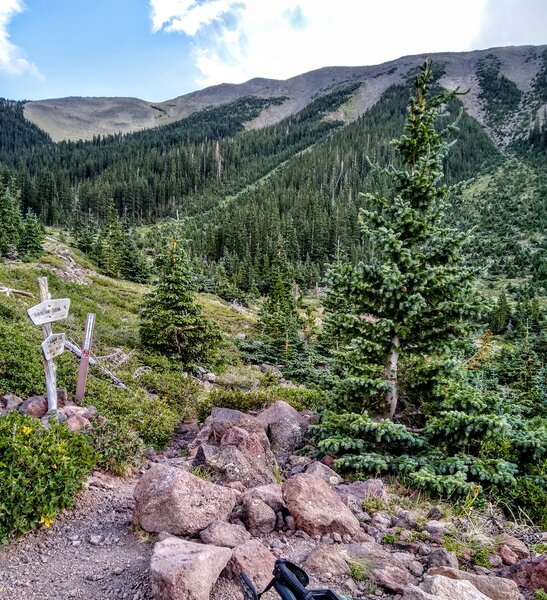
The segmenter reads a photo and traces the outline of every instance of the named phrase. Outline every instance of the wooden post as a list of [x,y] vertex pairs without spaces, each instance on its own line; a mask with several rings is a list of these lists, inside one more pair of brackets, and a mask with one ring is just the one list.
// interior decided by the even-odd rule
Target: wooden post
[[76,397],[76,401],[81,402],[84,396],[87,376],[88,373],[90,356],[92,345],[93,333],[95,322],[95,314],[91,313],[88,313],[86,321],[85,332],[80,361]]
[[[44,368],[46,381],[46,391],[48,403],[48,412],[50,411],[57,410],[57,398],[56,375],[56,368],[53,359],[47,359],[45,355],[43,355]],[[47,277],[38,277],[38,281],[41,301],[44,302],[51,299],[48,287],[48,282]],[[43,339],[45,340],[52,335],[52,327],[50,322],[42,324]]]

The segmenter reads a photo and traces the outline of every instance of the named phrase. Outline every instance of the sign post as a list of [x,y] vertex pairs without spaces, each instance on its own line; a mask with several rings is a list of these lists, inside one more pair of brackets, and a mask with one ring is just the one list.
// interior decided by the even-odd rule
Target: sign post
[[49,292],[47,277],[38,277],[41,303],[28,309],[27,313],[33,324],[42,326],[43,340],[41,346],[42,350],[46,383],[46,392],[48,403],[48,412],[57,410],[56,368],[53,359],[64,351],[65,334],[53,334],[51,323],[67,317],[70,305],[70,299],[62,299],[52,300]]
[[91,313],[88,313],[86,321],[85,331],[80,362],[76,395],[76,399],[79,403],[83,400],[89,366],[89,362],[92,344],[95,321],[95,314]]

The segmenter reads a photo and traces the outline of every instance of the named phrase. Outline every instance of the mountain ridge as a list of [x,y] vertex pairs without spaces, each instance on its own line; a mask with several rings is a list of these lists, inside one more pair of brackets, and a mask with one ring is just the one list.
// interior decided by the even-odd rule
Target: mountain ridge
[[[347,67],[341,66],[324,67],[283,80],[257,77],[240,84],[223,83],[160,102],[152,102],[132,97],[69,97],[26,102],[24,106],[24,117],[51,135],[53,141],[91,139],[95,136],[132,132],[171,123],[185,118],[194,112],[232,102],[246,96],[262,98],[284,98],[284,103],[266,108],[258,117],[247,123],[247,129],[256,129],[275,124],[301,110],[314,99],[349,84],[362,83],[352,103],[335,116],[342,120],[353,120],[371,108],[390,86],[404,83],[411,72],[427,57],[443,67],[444,73],[439,80],[440,86],[450,89],[457,87],[470,90],[462,101],[467,112],[485,126],[491,138],[500,146],[509,143],[525,103],[524,99],[533,92],[534,82],[547,62],[547,46],[513,46],[454,53],[438,53],[410,55],[377,65]],[[487,112],[477,71],[481,64],[489,61],[495,64],[497,76],[519,91],[522,99],[522,107],[516,107],[509,116],[515,121],[515,125],[500,131],[488,124]],[[546,101],[534,108],[532,119],[547,105]]]

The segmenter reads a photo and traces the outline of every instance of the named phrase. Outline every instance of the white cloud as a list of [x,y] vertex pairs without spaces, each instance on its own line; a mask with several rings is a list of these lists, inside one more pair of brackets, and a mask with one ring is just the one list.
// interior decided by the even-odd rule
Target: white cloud
[[547,7],[544,0],[488,0],[485,11],[485,17],[483,26],[475,42],[482,47],[488,47],[512,45],[541,45],[547,43]]
[[344,66],[376,64],[405,55],[431,52],[468,50],[480,33],[486,0],[461,0],[457,3],[435,0],[258,0],[151,0],[153,30],[178,31],[191,37],[196,64],[202,74],[201,86],[225,82],[241,82],[257,76],[282,79],[325,66]]
[[24,57],[21,49],[10,41],[8,26],[12,18],[17,14],[24,11],[24,6],[21,0],[0,0],[0,72],[10,76],[17,76],[30,74],[40,79],[44,79],[36,66]]

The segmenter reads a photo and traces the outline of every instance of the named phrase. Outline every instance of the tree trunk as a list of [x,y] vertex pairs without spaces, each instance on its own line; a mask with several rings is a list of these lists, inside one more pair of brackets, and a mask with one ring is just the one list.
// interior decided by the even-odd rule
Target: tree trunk
[[392,420],[394,416],[398,400],[398,385],[397,374],[398,360],[399,356],[398,351],[400,347],[400,340],[398,334],[395,334],[392,339],[391,349],[384,371],[385,378],[389,385],[389,389],[386,393],[386,402],[389,409],[389,415],[386,410],[386,415]]

